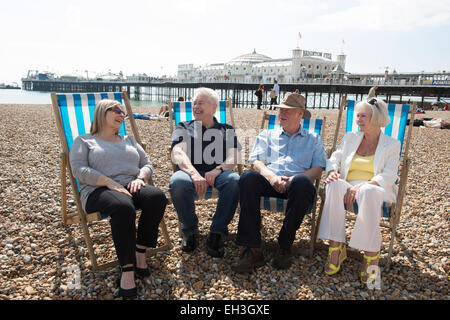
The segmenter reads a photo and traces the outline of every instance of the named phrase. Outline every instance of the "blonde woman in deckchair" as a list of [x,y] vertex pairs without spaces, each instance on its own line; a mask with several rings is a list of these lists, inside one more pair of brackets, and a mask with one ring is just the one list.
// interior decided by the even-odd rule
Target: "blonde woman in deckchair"
[[338,147],[327,162],[326,195],[318,236],[319,238],[329,240],[329,255],[325,270],[326,275],[332,275],[339,271],[342,263],[346,258],[345,205],[349,208],[353,207],[356,201],[358,208],[358,214],[349,244],[348,246],[364,251],[364,258],[360,276],[362,282],[367,283],[375,280],[379,272],[366,272],[370,270],[378,270],[377,266],[380,254],[381,240],[380,221],[383,202],[393,202],[397,194],[397,187],[395,183],[399,166],[400,142],[382,133],[381,128],[386,126],[390,123],[386,103],[380,99],[373,98],[359,103],[355,106],[356,122],[359,127],[359,132],[350,132],[346,134]]
[[[73,174],[79,181],[81,199],[84,210],[89,213],[98,211],[109,215],[113,241],[122,271],[119,286],[119,296],[126,297],[134,297],[138,294],[134,279],[134,274],[143,277],[151,275],[147,265],[145,252],[147,247],[155,247],[157,243],[158,227],[165,210],[167,199],[162,191],[155,187],[146,183],[152,176],[153,168],[143,149],[132,137],[118,135],[119,130],[126,116],[123,106],[118,101],[105,99],[100,101],[95,107],[93,121],[90,133],[76,137],[70,152],[70,162]],[[141,208],[141,212],[138,229],[136,231],[136,208]]]

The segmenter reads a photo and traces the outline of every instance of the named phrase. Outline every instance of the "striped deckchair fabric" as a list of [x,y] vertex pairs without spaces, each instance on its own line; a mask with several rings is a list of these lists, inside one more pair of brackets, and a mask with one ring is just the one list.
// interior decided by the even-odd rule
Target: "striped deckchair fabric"
[[[116,100],[125,106],[133,135],[135,139],[145,150],[145,146],[141,141],[133,115],[128,97],[126,92],[117,92],[113,93],[51,93],[51,98],[62,149],[61,158],[61,209],[62,219],[64,224],[80,224],[82,228],[93,270],[103,270],[118,265],[118,260],[99,265],[97,260],[87,222],[98,221],[106,218],[107,214],[98,212],[87,214],[82,207],[79,192],[79,186],[78,181],[72,174],[69,159],[69,153],[74,140],[79,136],[90,132],[91,124],[93,120],[95,106],[100,100],[107,99]],[[163,217],[160,224],[162,231],[165,244],[156,248],[147,249],[147,254],[152,254],[164,250],[169,250],[172,246],[165,222]],[[71,184],[77,208],[76,212],[68,213],[67,206],[67,201],[66,176],[68,176]],[[120,135],[126,135],[125,124],[125,120],[121,126],[119,132]]]
[[[395,138],[401,142],[401,147],[399,157],[401,156],[406,129],[406,125],[410,108],[410,105],[406,104],[388,104],[388,114],[390,119],[390,123],[385,127],[381,129],[384,134],[391,137]],[[347,100],[346,132],[356,132],[360,130],[356,123],[355,104],[355,100]],[[382,209],[383,213],[383,217],[387,218],[391,218],[391,212],[393,208],[392,204],[384,202]],[[358,212],[358,207],[356,202],[353,207],[349,210],[357,214]],[[398,182],[396,180],[396,185]]]
[[[310,119],[302,119],[300,122],[301,127],[307,131],[311,133],[315,133],[319,135],[321,134],[323,119],[314,119],[308,118]],[[278,116],[274,114],[269,114],[268,127],[269,131],[270,129],[281,128],[281,125],[279,124],[279,120]]]
[[[77,136],[90,132],[91,123],[92,123],[94,115],[94,111],[96,103],[103,99],[108,99],[115,100],[121,103],[123,103],[121,92],[117,93],[98,93],[76,94],[71,93],[67,94],[56,94],[59,110],[60,111],[64,134],[66,139],[69,152],[73,143],[73,142]],[[126,135],[125,126],[125,122],[123,122],[119,132],[120,135]]]
[[[406,104],[388,104],[388,113],[390,120],[389,125],[381,129],[384,134],[394,138],[401,142],[401,148],[402,150],[404,138],[406,130],[406,126],[410,105]],[[355,100],[348,100],[347,109],[346,128],[346,132],[355,132],[360,131],[356,123],[356,117],[354,113],[355,105]]]
[[[177,126],[179,122],[190,121],[194,119],[192,108],[192,101],[179,102],[177,101],[173,103],[174,116],[175,122],[175,126]],[[223,124],[227,123],[226,114],[226,100],[221,100],[214,116],[219,123]]]
[[[260,208],[266,210],[276,212],[285,212],[287,204],[287,199],[278,198],[272,197],[261,197]],[[300,121],[301,127],[310,133],[314,133],[318,135],[322,135],[322,128],[324,119],[318,119],[310,118],[308,119],[303,119]],[[277,128],[281,128],[279,121],[278,115],[274,114],[270,114],[266,116],[268,123],[267,130],[272,130]],[[311,213],[312,205],[308,212]]]

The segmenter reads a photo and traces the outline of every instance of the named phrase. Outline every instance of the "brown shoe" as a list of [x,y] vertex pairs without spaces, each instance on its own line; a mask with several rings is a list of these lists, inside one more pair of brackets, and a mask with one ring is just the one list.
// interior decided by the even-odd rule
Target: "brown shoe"
[[243,252],[240,259],[238,263],[233,265],[232,270],[238,273],[251,273],[255,268],[263,266],[265,263],[263,254],[261,248],[251,248],[247,247]]
[[280,248],[276,257],[273,259],[272,266],[276,268],[277,269],[286,269],[290,268],[291,264],[291,256],[292,256],[290,248],[286,249]]

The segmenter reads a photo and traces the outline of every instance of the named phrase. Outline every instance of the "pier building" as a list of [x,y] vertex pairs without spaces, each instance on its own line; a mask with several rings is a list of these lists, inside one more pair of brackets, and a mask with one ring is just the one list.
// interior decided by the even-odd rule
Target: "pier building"
[[346,54],[337,55],[336,60],[332,60],[332,54],[314,51],[303,50],[298,47],[292,50],[292,57],[288,58],[273,59],[263,54],[257,53],[255,50],[251,53],[241,55],[225,63],[210,64],[196,67],[192,64],[184,64],[178,65],[178,81],[195,82],[206,82],[224,80],[241,83],[262,83],[273,82],[273,80],[284,83],[299,83],[302,79],[315,78],[323,78],[327,77],[340,78],[345,74]]

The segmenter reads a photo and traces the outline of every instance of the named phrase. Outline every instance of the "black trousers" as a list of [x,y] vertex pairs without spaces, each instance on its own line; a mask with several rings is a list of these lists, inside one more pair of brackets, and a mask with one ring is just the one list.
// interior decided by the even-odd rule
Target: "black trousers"
[[314,185],[309,178],[301,174],[296,175],[289,185],[286,192],[282,194],[277,192],[270,184],[268,180],[255,170],[250,170],[245,172],[241,175],[239,183],[240,193],[240,213],[236,243],[237,245],[255,248],[261,248],[261,235],[260,231],[261,225],[260,198],[263,196],[267,196],[288,199],[285,217],[278,238],[279,247],[286,249],[291,247],[294,241],[296,232],[300,226],[306,213],[311,206],[316,194],[316,190]]
[[276,98],[270,98],[270,109],[273,110],[272,105],[275,104],[275,105],[278,104],[277,101],[278,97],[274,97]]
[[[164,193],[159,189],[150,185],[145,185],[139,190],[132,194],[133,198],[119,192],[110,190],[106,187],[102,187],[95,190],[87,199],[86,208],[87,214],[98,211],[110,215],[110,222],[113,240],[119,262],[121,266],[129,264],[135,265],[136,259],[136,244],[148,247],[156,247],[157,241],[159,224],[162,219],[168,201]],[[136,208],[142,209],[136,235]]]
[[259,97],[257,103],[257,108],[258,110],[261,109],[262,102],[262,98],[260,99]]

